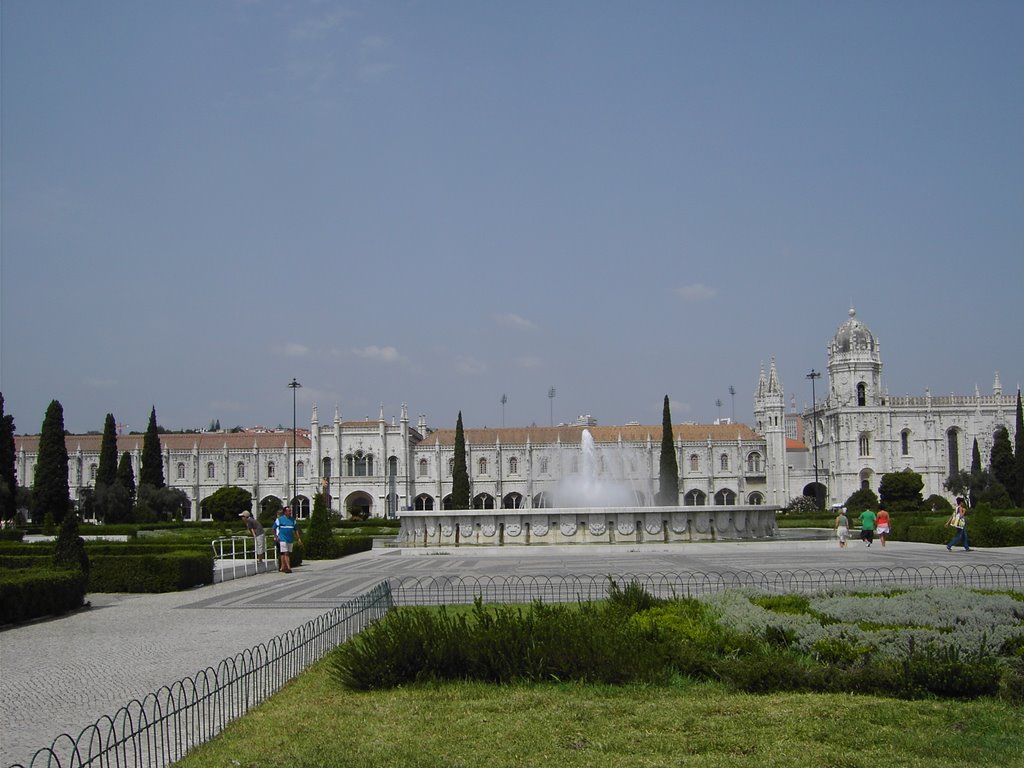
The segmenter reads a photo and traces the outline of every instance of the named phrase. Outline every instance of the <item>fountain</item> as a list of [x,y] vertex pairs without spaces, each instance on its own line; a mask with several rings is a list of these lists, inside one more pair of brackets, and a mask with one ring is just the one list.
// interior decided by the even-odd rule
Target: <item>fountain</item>
[[613,457],[620,468],[619,477],[602,470],[604,455],[588,429],[583,429],[578,455],[580,471],[564,475],[551,494],[558,507],[504,509],[402,511],[399,544],[404,547],[471,546],[505,546],[559,544],[639,544],[687,542],[706,540],[764,538],[774,536],[776,506],[648,506],[643,503],[653,496],[653,489],[640,487],[627,477],[628,456],[618,455]]
[[559,507],[582,508],[645,506],[643,493],[639,493],[625,478],[617,479],[602,478],[599,471],[600,459],[592,434],[589,429],[584,429],[581,436],[580,458],[581,464],[581,473],[564,476],[554,491],[554,499]]

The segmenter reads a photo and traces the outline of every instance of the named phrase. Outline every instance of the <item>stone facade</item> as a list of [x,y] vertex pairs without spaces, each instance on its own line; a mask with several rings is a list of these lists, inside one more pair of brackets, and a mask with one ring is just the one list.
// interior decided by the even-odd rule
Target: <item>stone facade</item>
[[[998,373],[994,374],[992,394],[934,396],[928,391],[918,396],[891,396],[883,385],[880,341],[851,309],[828,345],[827,379],[819,384],[817,402],[797,416],[801,421],[800,429],[811,458],[810,462],[793,461],[792,450],[787,473],[791,495],[814,495],[816,454],[818,479],[830,504],[840,503],[864,486],[877,492],[882,474],[908,469],[920,474],[924,482],[923,495],[951,496],[942,486],[952,472],[970,468],[973,443],[976,438],[984,465],[988,463],[996,428],[1005,427],[1014,440],[1016,395],[1004,395]],[[754,414],[774,412],[781,385],[759,389]],[[768,437],[773,426],[756,416],[757,429]]]
[[[865,484],[877,491],[881,475],[908,468],[923,475],[925,494],[949,495],[942,487],[951,469],[968,468],[974,439],[987,463],[996,427],[1005,426],[1013,437],[1016,398],[1003,394],[997,373],[992,395],[891,397],[883,386],[879,341],[852,310],[828,346],[827,379],[818,384],[819,400],[803,413],[786,413],[784,389],[774,362],[760,374],[754,400],[754,429],[741,424],[674,424],[674,443],[679,471],[679,507],[730,507],[785,506],[793,496],[814,494],[815,468],[827,502],[840,503]],[[239,485],[261,502],[273,497],[283,501],[295,497],[299,517],[307,516],[315,492],[328,490],[332,508],[338,515],[356,510],[378,516],[395,516],[405,512],[441,512],[450,508],[455,429],[430,429],[423,415],[413,424],[403,403],[398,416],[386,421],[383,405],[377,420],[343,421],[337,409],[330,423],[321,423],[314,405],[310,425],[293,437],[291,430],[232,433],[161,434],[166,483],[185,492],[192,503],[192,520],[202,517],[202,501],[224,485]],[[564,505],[567,483],[584,474],[581,459],[584,429],[593,435],[600,478],[628,489],[623,506],[650,504],[659,484],[661,425],[596,426],[592,419],[573,425],[464,430],[473,506],[478,509],[538,509]],[[73,500],[94,483],[101,435],[68,435],[69,483]],[[20,484],[31,485],[39,436],[17,436],[16,467]],[[138,477],[143,435],[119,436],[118,451],[130,453]]]

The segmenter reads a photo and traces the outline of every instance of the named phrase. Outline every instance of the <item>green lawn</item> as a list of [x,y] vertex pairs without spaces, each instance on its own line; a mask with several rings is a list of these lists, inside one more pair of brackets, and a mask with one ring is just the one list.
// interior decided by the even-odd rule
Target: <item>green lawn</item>
[[1021,709],[999,701],[909,701],[854,695],[780,694],[760,696],[730,693],[717,684],[695,684],[685,681],[666,686],[596,686],[577,684],[544,684],[503,686],[475,683],[419,685],[379,692],[356,693],[342,689],[329,677],[327,662],[320,662],[263,705],[178,763],[185,768],[356,766],[503,768],[549,766],[589,768],[631,766],[772,767],[779,766],[862,768],[951,766],[998,767],[1021,765],[1024,724]]

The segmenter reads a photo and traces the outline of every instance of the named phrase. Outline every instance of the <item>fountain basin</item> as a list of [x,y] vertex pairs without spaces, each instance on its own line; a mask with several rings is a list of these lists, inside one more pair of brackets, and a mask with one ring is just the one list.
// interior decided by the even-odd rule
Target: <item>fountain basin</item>
[[404,547],[459,546],[510,546],[588,544],[629,544],[761,539],[774,537],[776,530],[776,506],[600,507],[516,509],[403,511],[398,543]]

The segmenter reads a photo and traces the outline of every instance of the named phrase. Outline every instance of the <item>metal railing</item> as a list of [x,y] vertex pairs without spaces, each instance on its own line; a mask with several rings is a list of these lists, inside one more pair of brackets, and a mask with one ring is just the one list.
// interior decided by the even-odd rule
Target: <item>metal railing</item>
[[897,589],[930,586],[960,586],[979,589],[1024,589],[1024,571],[1017,565],[991,565],[832,569],[828,570],[800,569],[751,572],[747,571],[626,573],[584,576],[561,575],[519,576],[405,577],[391,580],[395,605],[471,604],[478,596],[486,602],[510,603],[590,601],[604,599],[608,594],[610,578],[622,586],[635,581],[649,593],[659,598],[696,597],[728,589],[747,588],[779,593],[795,592],[806,593],[840,589],[880,587]]
[[264,534],[264,549],[261,561],[257,554],[255,537],[248,535],[238,535],[214,539],[211,543],[215,560],[214,581],[215,583],[250,575],[254,575],[262,571],[271,570],[270,563],[274,564],[272,570],[276,570],[276,560],[277,552],[274,546],[266,547],[266,535]]
[[[182,758],[188,751],[217,735],[225,726],[258,705],[316,661],[384,615],[394,606],[390,586],[385,580],[366,593],[292,630],[185,679],[164,687],[140,700],[134,700],[113,714],[84,729],[77,737],[62,733],[49,747],[38,750],[28,763],[28,768],[51,768],[110,767],[163,768]],[[10,768],[26,768],[21,763]]]

